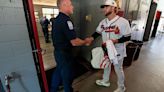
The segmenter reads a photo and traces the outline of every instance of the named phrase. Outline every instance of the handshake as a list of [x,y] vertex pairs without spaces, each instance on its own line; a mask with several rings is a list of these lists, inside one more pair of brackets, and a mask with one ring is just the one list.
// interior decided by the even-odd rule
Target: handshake
[[[94,39],[93,37],[88,37],[83,40],[85,45],[88,46],[90,46],[92,43]],[[110,39],[114,44],[119,42],[118,41],[117,39]]]
[[[79,38],[77,38],[71,41],[72,45],[75,46],[83,46],[81,45],[90,46],[91,45],[94,39],[93,37],[88,37],[83,40]],[[114,44],[119,42],[118,41],[117,39],[110,39]]]
[[93,43],[94,38],[92,37],[88,37],[83,40],[79,38],[78,38],[71,40],[71,44],[74,46],[80,46],[84,45],[87,46],[91,45],[92,41]]
[[91,45],[92,41],[93,43],[94,38],[92,37],[88,37],[84,39],[85,45],[87,46]]

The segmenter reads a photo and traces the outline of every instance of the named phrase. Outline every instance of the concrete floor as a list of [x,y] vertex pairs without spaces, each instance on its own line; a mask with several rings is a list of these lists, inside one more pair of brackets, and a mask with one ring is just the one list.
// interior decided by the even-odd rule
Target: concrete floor
[[[42,54],[44,66],[45,71],[47,71],[55,67],[56,65],[56,64],[54,57],[54,53],[53,55],[54,48],[52,42],[52,40],[51,43],[45,43],[44,36],[39,36],[40,45],[43,50]],[[51,36],[50,39],[51,40]]]
[[[138,60],[133,62],[131,66],[124,69],[125,73],[126,80],[125,84],[127,89],[126,92],[164,92],[164,37],[157,37],[157,38],[151,41],[144,43],[144,44],[141,50],[140,56]],[[73,84],[74,89],[79,91],[80,92],[113,92],[117,87],[116,81],[117,79],[115,74],[114,71],[112,73],[110,78],[111,86],[108,88],[98,86],[95,84],[95,80],[101,78],[102,72],[102,70],[99,70],[98,72],[86,74],[86,77],[82,80],[79,82]],[[84,74],[83,76],[85,76]]]
[[[125,76],[126,79],[125,84],[127,89],[126,92],[164,92],[164,37],[156,37],[156,38],[148,42],[147,43],[146,41],[142,47],[140,55],[138,60],[133,62],[131,66],[130,67],[126,67],[124,68]],[[108,88],[98,86],[95,84],[95,80],[101,78],[103,71],[101,70],[92,70],[94,71],[89,71],[78,78],[76,79],[75,80],[73,84],[74,89],[79,91],[80,92],[113,92],[117,87],[117,78],[114,71],[112,71],[112,73],[110,77],[111,86]],[[43,38],[41,38],[41,47],[47,51],[43,56],[45,67],[46,70],[50,69],[56,65],[54,61],[53,54],[52,53],[53,48],[51,43],[45,44]],[[62,89],[61,92],[63,92]]]

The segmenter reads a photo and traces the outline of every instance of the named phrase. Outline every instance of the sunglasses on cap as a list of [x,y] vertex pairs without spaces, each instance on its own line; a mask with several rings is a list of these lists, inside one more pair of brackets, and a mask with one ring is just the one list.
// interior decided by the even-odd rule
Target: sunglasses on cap
[[101,5],[100,8],[104,8],[109,6],[111,5]]

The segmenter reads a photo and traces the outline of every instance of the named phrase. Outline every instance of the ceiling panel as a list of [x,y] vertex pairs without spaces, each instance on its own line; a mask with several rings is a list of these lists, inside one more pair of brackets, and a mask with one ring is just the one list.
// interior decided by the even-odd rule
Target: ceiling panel
[[56,0],[33,0],[33,3],[36,5],[45,5],[52,6],[56,6]]

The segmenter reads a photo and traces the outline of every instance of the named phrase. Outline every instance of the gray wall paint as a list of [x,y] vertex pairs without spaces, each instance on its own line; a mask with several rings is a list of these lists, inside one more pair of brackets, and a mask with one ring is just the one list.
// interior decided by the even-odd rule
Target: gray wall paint
[[[83,39],[84,39],[89,36],[91,36],[91,34],[95,32],[96,28],[101,20],[104,18],[103,14],[101,13],[100,4],[103,3],[99,0],[71,0],[73,1],[74,9],[74,13],[71,17],[74,23],[76,34],[77,32],[77,36]],[[100,45],[101,44],[101,40],[100,38],[96,40],[95,40],[93,44],[91,46],[87,47],[85,46],[77,47],[74,52],[75,52],[75,56],[81,56],[85,58],[86,60],[90,61],[91,57],[91,50],[92,48]],[[87,15],[91,16],[91,21],[87,21],[86,18],[86,16],[89,16]]]
[[74,12],[74,13],[75,14],[71,15],[71,19],[72,19],[75,27],[75,31],[76,31],[78,37],[80,37],[80,31],[81,33],[80,26],[80,21],[81,23],[80,18],[80,2],[79,1],[81,0],[73,0]]
[[5,81],[4,77],[6,74],[10,74],[11,72],[15,72],[20,75],[20,77],[11,82],[11,92],[39,92],[41,91],[40,88],[38,81],[37,75],[33,58],[32,53],[32,51],[29,38],[24,12],[22,1],[23,0],[11,0],[11,3],[10,0],[0,0],[0,45],[0,78],[4,86]]
[[[80,9],[80,31],[81,29],[80,33],[82,38],[87,38],[85,37],[91,36],[92,33],[94,33],[99,23],[104,17],[102,12],[101,11],[100,6],[102,2],[101,0],[80,0],[80,6],[81,4]],[[88,47],[85,46],[81,48],[81,52],[82,56],[86,58],[89,62],[91,59],[91,50],[93,47],[100,46],[101,42],[101,36],[98,40],[97,38],[92,45]],[[91,21],[87,21],[86,18],[86,16],[90,16],[91,17]]]

